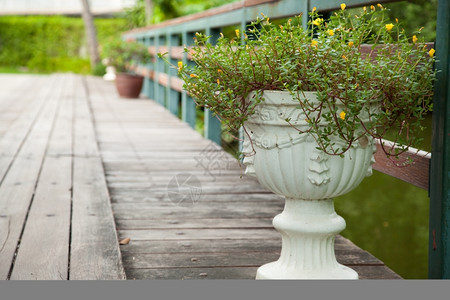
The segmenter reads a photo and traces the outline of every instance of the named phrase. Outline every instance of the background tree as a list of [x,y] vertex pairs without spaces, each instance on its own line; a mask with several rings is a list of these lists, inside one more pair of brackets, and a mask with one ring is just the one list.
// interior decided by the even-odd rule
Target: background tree
[[151,22],[153,14],[153,0],[145,0],[145,9],[146,21],[147,25],[151,24]]
[[89,50],[89,54],[90,58],[91,68],[93,68],[100,63],[100,57],[98,47],[97,35],[95,26],[92,13],[91,13],[88,0],[81,0],[82,4],[82,17],[84,21],[87,40]]
[[181,16],[203,11],[213,7],[220,6],[229,3],[241,0],[212,0],[208,1],[202,0],[138,0],[134,6],[125,10],[125,17],[128,21],[128,29],[139,27],[142,27],[151,24],[158,23],[163,21]]

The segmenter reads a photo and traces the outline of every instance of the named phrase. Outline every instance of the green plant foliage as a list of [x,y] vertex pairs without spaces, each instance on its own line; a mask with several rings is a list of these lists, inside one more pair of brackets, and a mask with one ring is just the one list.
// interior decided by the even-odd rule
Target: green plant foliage
[[[331,16],[329,21],[324,21],[315,10],[311,11],[307,29],[302,28],[300,20],[290,20],[283,25],[275,25],[265,16],[250,25],[248,30],[252,38],[236,30],[234,38],[219,37],[215,46],[208,42],[210,37],[197,33],[195,48],[185,50],[191,53],[196,65],[192,67],[181,63],[176,67],[185,83],[184,87],[196,100],[197,104],[208,108],[233,130],[243,126],[249,115],[253,114],[255,105],[264,100],[261,93],[265,90],[288,90],[296,98],[310,126],[296,127],[299,132],[308,132],[316,139],[321,150],[329,154],[341,155],[366,134],[380,140],[388,131],[397,130],[397,135],[393,141],[406,146],[392,150],[385,149],[387,155],[396,156],[410,145],[416,143],[417,131],[422,130],[421,123],[424,116],[431,108],[432,84],[435,76],[432,67],[434,61],[433,50],[429,52],[424,46],[418,30],[413,37],[407,37],[396,21],[391,21],[386,17],[385,10],[381,5],[367,7],[357,15],[347,13],[343,4],[342,9]],[[318,102],[304,101],[303,91],[317,91]],[[361,48],[368,43],[372,45],[369,55],[362,53]],[[256,92],[249,98],[251,91]]]
[[201,0],[185,0],[185,5],[184,5],[180,7],[181,13],[181,15],[187,15],[207,10],[212,8],[239,1],[240,0],[211,0],[207,1]]
[[106,74],[106,67],[103,63],[99,63],[91,70],[92,75],[97,76],[102,76]]
[[143,27],[147,25],[146,20],[145,5],[143,0],[138,0],[134,6],[129,8],[125,9],[123,13],[123,16],[126,21],[126,27],[127,29],[131,29],[139,27]]
[[[240,0],[213,0],[209,1],[199,0],[153,0],[153,14],[150,20],[152,24],[159,23],[166,20],[203,11],[215,7],[229,3],[238,1]],[[145,7],[144,0],[138,0],[134,6],[125,10],[123,14],[124,19],[127,21],[127,28],[129,29],[147,26]]]
[[[70,71],[78,73],[90,73],[89,59],[83,55],[83,51],[86,47],[84,24],[81,18],[74,18],[59,16],[7,16],[5,17],[0,17],[0,66],[7,67],[17,67],[26,68],[31,71],[45,73],[59,71]],[[99,19],[95,21],[98,34],[98,38],[101,44],[109,35],[115,35],[124,28],[124,20],[120,19]]]
[[139,63],[144,64],[150,62],[151,56],[146,46],[140,43],[130,40],[125,41],[116,37],[111,38],[111,39],[104,43],[102,54],[104,58],[108,60],[107,64],[115,67],[116,71],[121,72],[125,72],[129,71],[128,66],[139,64]]
[[407,1],[403,1],[385,4],[389,9],[388,13],[390,18],[394,19],[397,18],[401,20],[401,24],[408,35],[412,35],[419,28],[423,28],[421,31],[425,41],[431,42],[435,40],[436,36],[437,4],[439,0],[409,0]]

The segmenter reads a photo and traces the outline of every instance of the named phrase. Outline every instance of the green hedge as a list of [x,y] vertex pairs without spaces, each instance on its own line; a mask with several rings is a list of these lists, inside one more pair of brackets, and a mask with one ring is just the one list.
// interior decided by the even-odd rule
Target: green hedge
[[[6,67],[27,68],[31,71],[38,72],[72,71],[78,73],[89,73],[91,70],[87,53],[84,24],[81,18],[75,18],[59,16],[6,16],[0,18],[0,67]],[[95,21],[99,42],[100,44],[111,35],[117,35],[124,30],[125,22],[123,19],[96,19]]]

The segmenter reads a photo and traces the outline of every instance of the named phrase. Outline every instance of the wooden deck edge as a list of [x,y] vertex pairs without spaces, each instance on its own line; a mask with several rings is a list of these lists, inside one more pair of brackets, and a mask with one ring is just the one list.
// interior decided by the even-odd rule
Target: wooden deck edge
[[77,118],[75,123],[74,150],[73,208],[70,280],[122,280],[126,279],[111,204],[103,166],[98,147],[90,105],[89,91],[83,77],[82,92],[76,99],[76,109]]
[[[336,236],[336,244],[339,245],[335,251],[340,251],[337,249],[344,247],[350,249],[349,254],[351,256],[356,254],[360,257],[364,257],[367,263],[359,264],[354,264],[347,261],[343,264],[355,270],[359,275],[359,279],[363,280],[372,279],[376,276],[377,280],[396,280],[403,279],[400,275],[396,273],[387,266],[379,259],[374,256],[370,253],[362,249],[355,244],[350,240],[340,235]],[[341,255],[342,258],[346,255]]]

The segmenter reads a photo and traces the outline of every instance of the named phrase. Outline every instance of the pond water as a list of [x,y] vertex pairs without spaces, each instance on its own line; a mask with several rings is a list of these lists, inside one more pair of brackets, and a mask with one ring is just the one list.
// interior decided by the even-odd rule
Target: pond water
[[[429,199],[427,191],[380,172],[374,171],[373,175],[364,179],[360,186],[348,194],[335,198],[336,211],[347,221],[347,227],[341,234],[348,238],[361,248],[368,251],[405,279],[428,279],[428,257]],[[423,144],[418,148],[431,152],[431,127],[432,119],[430,114],[422,124],[426,129],[422,132]]]
[[347,221],[347,227],[341,234],[363,249],[369,252],[382,261],[395,272],[406,279],[426,279],[428,271],[428,221],[429,203],[428,192],[424,190],[387,175],[374,171],[373,175],[364,179],[360,186],[350,193],[334,199],[337,213]]

